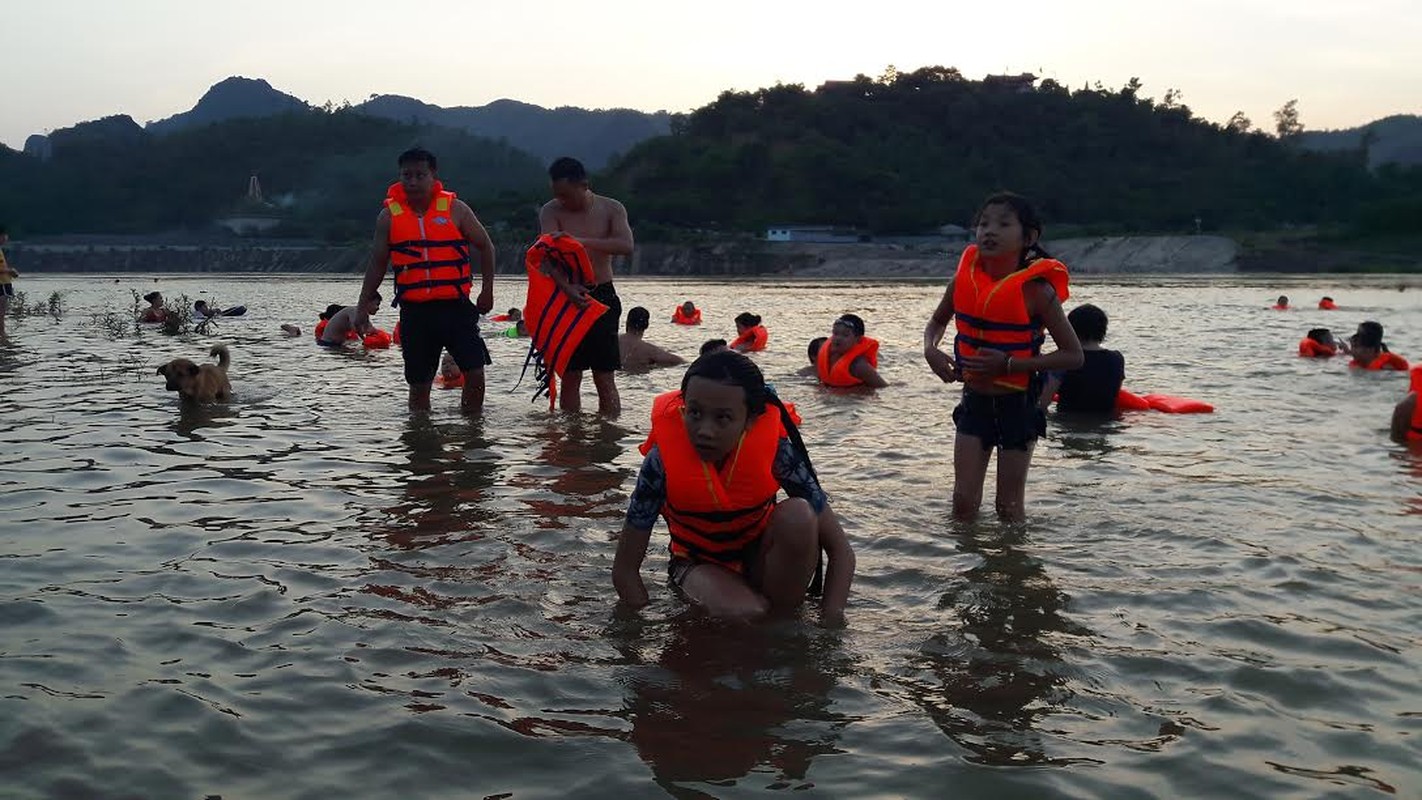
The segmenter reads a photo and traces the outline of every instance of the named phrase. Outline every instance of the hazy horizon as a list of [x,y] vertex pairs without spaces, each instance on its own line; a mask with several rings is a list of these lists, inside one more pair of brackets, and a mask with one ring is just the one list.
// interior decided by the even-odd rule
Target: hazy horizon
[[987,8],[964,12],[894,0],[853,15],[802,2],[768,4],[726,0],[711,14],[637,0],[607,0],[591,15],[585,5],[553,0],[537,8],[444,8],[439,25],[427,32],[417,20],[397,26],[389,6],[364,0],[288,3],[254,0],[242,6],[199,7],[170,0],[137,0],[121,5],[78,1],[30,8],[8,19],[0,142],[18,150],[29,136],[116,114],[128,114],[141,124],[189,110],[210,86],[230,76],[258,78],[313,105],[363,101],[374,94],[399,94],[441,106],[479,106],[504,98],[539,105],[683,112],[711,103],[721,93],[799,82],[812,90],[823,82],[938,65],[957,68],[968,78],[1029,72],[1075,89],[1098,81],[1113,90],[1139,77],[1143,96],[1159,97],[1176,88],[1196,116],[1222,123],[1241,110],[1263,131],[1273,130],[1273,111],[1296,98],[1303,125],[1310,130],[1350,128],[1392,115],[1421,111],[1422,20],[1411,5],[1398,0],[1374,0],[1362,11],[1313,0],[1291,3],[1208,0],[1167,8],[1123,0],[1087,0],[1070,8],[1040,0],[1020,0],[1000,13]]

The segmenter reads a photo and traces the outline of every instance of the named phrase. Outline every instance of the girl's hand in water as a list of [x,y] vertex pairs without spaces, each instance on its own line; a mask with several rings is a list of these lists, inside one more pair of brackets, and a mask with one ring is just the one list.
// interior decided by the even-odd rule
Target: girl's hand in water
[[961,377],[950,356],[945,352],[935,347],[925,349],[924,354],[926,360],[934,374],[946,383],[958,381]]

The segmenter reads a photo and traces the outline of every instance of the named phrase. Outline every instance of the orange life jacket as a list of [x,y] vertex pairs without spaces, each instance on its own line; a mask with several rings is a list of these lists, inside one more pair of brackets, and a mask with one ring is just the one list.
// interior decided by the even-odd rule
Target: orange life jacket
[[877,354],[879,347],[879,341],[863,335],[857,343],[853,345],[831,365],[828,341],[819,348],[816,361],[816,368],[819,380],[827,386],[836,387],[848,387],[858,385],[863,382],[851,373],[850,368],[856,359],[862,356],[867,358],[871,367],[877,368]]
[[534,364],[537,387],[535,398],[547,391],[551,408],[557,397],[557,377],[566,371],[569,359],[593,325],[609,308],[591,297],[585,307],[579,308],[542,269],[545,262],[562,271],[565,279],[574,284],[591,285],[595,283],[591,262],[583,246],[573,237],[544,234],[527,250],[525,260],[528,282],[523,319],[531,340],[529,353],[524,364],[524,373]]
[[764,350],[768,342],[768,330],[762,325],[755,325],[740,334],[729,344],[730,348],[734,349],[739,345],[749,344],[747,351],[751,352]]
[[664,394],[654,399],[651,432],[640,448],[644,455],[657,445],[665,469],[666,497],[662,512],[671,536],[670,550],[674,555],[718,564],[737,572],[743,571],[745,559],[768,525],[780,487],[772,469],[780,438],[786,434],[777,409],[769,406],[743,434],[738,445],[720,468],[701,459],[691,442],[683,417],[684,403],[679,391]]
[[682,306],[677,306],[674,311],[672,319],[673,323],[681,325],[697,325],[701,324],[702,318],[701,310],[697,309],[690,315],[686,315],[683,311]]
[[1309,338],[1303,338],[1299,344],[1299,355],[1305,357],[1330,357],[1336,355],[1338,347],[1324,344]]
[[436,181],[428,207],[423,215],[418,214],[410,206],[402,184],[396,183],[389,187],[384,203],[391,216],[389,236],[390,261],[394,277],[395,291],[391,305],[467,298],[471,291],[472,275],[468,243],[453,219],[454,193],[445,191],[441,182]]
[[1388,370],[1403,371],[1408,370],[1409,365],[1405,358],[1391,352],[1382,352],[1374,359],[1365,365],[1355,359],[1350,363],[1350,367],[1355,367],[1367,370]]
[[435,382],[438,387],[444,389],[462,388],[465,384],[465,376],[461,374],[453,378],[446,378],[442,373],[436,376]]
[[1276,304],[1271,306],[1271,310],[1291,310],[1291,306],[1285,305]]
[[1414,396],[1414,406],[1409,428],[1406,437],[1408,441],[1422,441],[1422,366],[1412,368],[1410,375],[1410,382],[1409,393]]
[[1323,299],[1318,302],[1318,309],[1323,310],[1336,310],[1337,306],[1335,302],[1331,300]]
[[[1041,258],[995,282],[979,264],[977,245],[969,245],[961,256],[954,279],[953,305],[957,331],[954,341],[955,360],[961,367],[961,359],[985,349],[996,349],[1018,358],[1037,356],[1045,339],[1042,320],[1029,317],[1023,289],[1027,281],[1044,278],[1053,288],[1059,301],[1066,301],[1069,295],[1067,266],[1054,259]],[[992,383],[1009,389],[1026,390],[1030,377],[1029,373],[1014,373],[997,376]]]
[[393,338],[388,332],[380,329],[376,329],[362,338],[363,346],[367,349],[385,349],[391,346]]

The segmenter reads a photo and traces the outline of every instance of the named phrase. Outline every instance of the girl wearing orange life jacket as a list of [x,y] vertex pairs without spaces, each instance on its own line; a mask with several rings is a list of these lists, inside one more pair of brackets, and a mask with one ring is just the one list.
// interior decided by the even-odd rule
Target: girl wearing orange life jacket
[[[1318,328],[1309,330],[1305,338],[1299,342],[1299,356],[1306,357],[1325,358],[1335,356],[1339,351],[1339,345],[1328,328]],[[1345,345],[1342,352],[1348,352]]]
[[[1037,372],[1076,369],[1083,364],[1082,348],[1060,304],[1068,297],[1067,269],[1037,246],[1043,228],[1034,208],[1023,198],[1010,192],[990,196],[978,213],[975,225],[977,243],[965,250],[939,304],[924,331],[924,353],[931,369],[945,382],[964,381],[963,398],[953,413],[956,435],[954,450],[954,515],[960,518],[974,518],[981,503],[982,487],[993,449],[998,451],[996,512],[1003,518],[1014,521],[1024,519],[1025,480],[1035,440],[1045,433],[1045,414],[1036,404],[1041,387]],[[956,320],[956,331],[952,355],[938,348],[949,323]],[[1054,353],[1040,354],[1044,327],[1058,347]]]
[[1410,375],[1409,393],[1395,408],[1391,426],[1392,438],[1397,442],[1422,443],[1422,366],[1412,368]]
[[747,312],[743,312],[734,319],[738,334],[730,343],[729,348],[738,352],[753,352],[765,350],[768,342],[768,330],[761,324],[762,318],[758,315]]
[[[641,450],[645,456],[620,537],[613,569],[613,583],[622,601],[638,608],[649,601],[640,570],[658,516],[665,518],[671,537],[670,583],[715,616],[746,619],[793,612],[809,593],[821,593],[822,617],[835,623],[841,619],[854,572],[854,553],[818,482],[790,411],[767,387],[759,369],[745,355],[720,350],[698,358],[684,376],[681,389],[654,400],[651,431]],[[827,558],[821,588],[817,566],[822,551]],[[776,501],[781,488],[791,497]]]
[[1382,325],[1374,321],[1365,321],[1359,325],[1357,332],[1350,338],[1351,350],[1353,359],[1348,366],[1372,371],[1379,370],[1407,371],[1409,365],[1406,359],[1390,352],[1383,340],[1384,330]]
[[816,373],[821,383],[831,387],[848,387],[864,385],[876,388],[887,386],[887,382],[877,373],[879,342],[865,335],[865,324],[859,316],[852,314],[844,314],[834,323],[826,344],[818,348],[815,358]]
[[702,316],[700,309],[697,309],[692,301],[688,300],[675,309],[672,318],[673,324],[686,325],[697,325],[701,324]]
[[1283,295],[1282,295],[1277,298],[1276,304],[1272,306],[1272,310],[1291,310],[1288,297]]

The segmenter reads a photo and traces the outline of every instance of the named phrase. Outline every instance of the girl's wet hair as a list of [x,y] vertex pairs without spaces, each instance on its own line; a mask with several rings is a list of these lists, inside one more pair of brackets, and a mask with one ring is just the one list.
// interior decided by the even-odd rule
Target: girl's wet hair
[[1052,257],[1040,246],[1040,240],[1043,230],[1043,224],[1040,216],[1031,202],[1021,195],[1008,191],[1002,191],[989,196],[983,203],[973,218],[972,227],[976,228],[984,212],[991,206],[1000,205],[1007,206],[1022,225],[1024,232],[1033,231],[1037,232],[1038,241],[1023,250],[1019,268],[1024,267],[1035,259]]
[[743,312],[734,318],[734,322],[738,325],[749,327],[760,325],[762,320],[761,316],[747,312]]
[[1307,338],[1314,341],[1324,344],[1333,344],[1334,338],[1329,328],[1316,328],[1310,329],[1307,333]]
[[324,320],[329,320],[346,307],[339,304],[329,304],[323,313],[318,314],[318,318]]
[[144,295],[143,298],[146,302],[152,303],[154,302],[154,298],[159,297],[161,293],[157,291],[153,291]]
[[807,348],[807,355],[810,362],[816,362],[820,348],[828,341],[828,337],[820,336],[809,341]]

